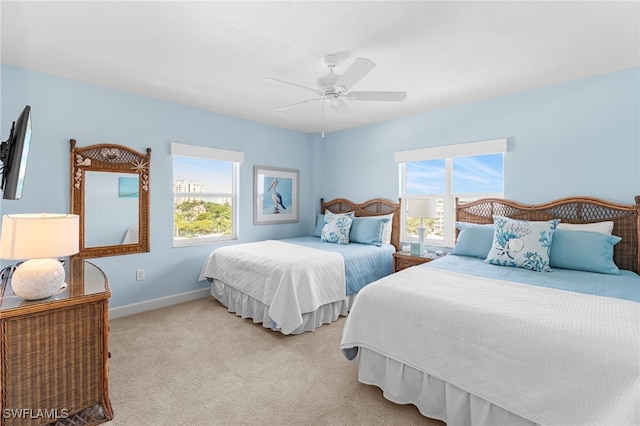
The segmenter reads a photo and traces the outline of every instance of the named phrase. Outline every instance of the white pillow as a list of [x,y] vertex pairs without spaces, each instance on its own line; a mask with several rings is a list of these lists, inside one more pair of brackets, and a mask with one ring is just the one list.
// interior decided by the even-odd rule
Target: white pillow
[[327,210],[324,216],[324,224],[321,233],[321,241],[346,245],[349,244],[349,235],[354,216],[353,212],[338,214],[333,213]]
[[382,243],[386,244],[390,244],[391,242],[392,226],[393,218],[394,214],[392,212],[391,214],[375,216],[371,216],[371,217],[380,218],[389,218],[389,221],[385,223],[384,229],[382,235]]
[[614,223],[611,221],[603,221],[605,222],[590,223],[584,224],[580,224],[560,223],[556,229],[563,230],[585,231],[594,232],[598,232],[604,234],[611,235],[613,229]]

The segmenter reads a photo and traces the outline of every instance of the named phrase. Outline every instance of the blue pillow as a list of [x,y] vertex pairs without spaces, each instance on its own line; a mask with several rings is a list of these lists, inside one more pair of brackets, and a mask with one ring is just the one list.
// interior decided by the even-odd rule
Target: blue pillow
[[317,216],[315,228],[313,235],[313,236],[317,237],[321,237],[322,229],[324,225],[324,215],[322,214],[317,214]]
[[597,232],[581,231],[572,231],[556,229],[553,236],[550,254],[550,266],[553,267],[617,275],[621,273],[613,260],[613,251],[614,245],[621,241],[620,237]]
[[352,223],[349,238],[350,242],[380,246],[382,245],[382,241],[385,224],[391,219],[387,218],[363,217],[355,217]]
[[482,225],[464,222],[456,222],[456,226],[460,231],[455,245],[449,254],[474,257],[485,259],[492,247],[494,232],[494,224],[486,224]]

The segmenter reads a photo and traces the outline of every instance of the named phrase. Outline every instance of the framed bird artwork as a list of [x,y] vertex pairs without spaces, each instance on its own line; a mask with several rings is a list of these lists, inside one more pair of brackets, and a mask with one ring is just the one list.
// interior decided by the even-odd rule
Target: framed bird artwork
[[255,177],[254,190],[255,197],[254,204],[254,224],[294,223],[299,221],[298,210],[298,183],[299,171],[294,169],[277,168],[261,166],[254,166],[254,179]]

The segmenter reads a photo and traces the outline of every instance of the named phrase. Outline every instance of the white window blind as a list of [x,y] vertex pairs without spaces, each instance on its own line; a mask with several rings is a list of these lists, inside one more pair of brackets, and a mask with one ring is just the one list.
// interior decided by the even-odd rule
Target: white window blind
[[242,152],[220,149],[200,146],[188,145],[176,143],[171,143],[171,155],[181,156],[185,157],[204,158],[240,163],[244,162],[244,153]]
[[507,138],[502,139],[498,139],[459,144],[448,145],[395,152],[395,163],[402,163],[431,160],[435,159],[465,157],[490,154],[504,153],[507,152]]

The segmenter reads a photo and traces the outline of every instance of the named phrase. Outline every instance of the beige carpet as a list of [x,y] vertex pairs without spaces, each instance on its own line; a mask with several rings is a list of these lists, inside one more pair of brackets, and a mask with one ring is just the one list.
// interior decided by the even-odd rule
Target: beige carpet
[[339,349],[344,318],[311,332],[293,336],[285,336],[233,315],[211,297],[110,321],[110,346],[109,390],[115,417],[108,425],[387,425],[394,424],[440,426],[444,423],[423,417],[413,405],[398,405],[385,400],[379,388],[357,382],[357,364],[348,362]]

